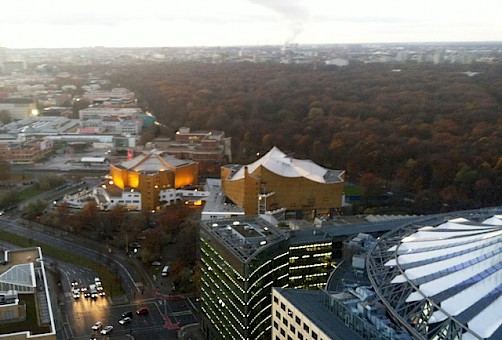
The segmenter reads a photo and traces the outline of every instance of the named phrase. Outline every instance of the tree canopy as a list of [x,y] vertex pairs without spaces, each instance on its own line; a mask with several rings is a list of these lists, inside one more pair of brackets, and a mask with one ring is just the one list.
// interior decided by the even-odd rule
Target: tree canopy
[[[151,111],[164,126],[163,133],[172,134],[181,126],[187,126],[194,130],[218,129],[223,131],[232,138],[234,161],[243,164],[252,161],[275,145],[298,158],[307,158],[328,168],[346,170],[348,180],[357,182],[366,174],[370,173],[395,190],[416,194],[426,191],[440,200],[439,205],[453,209],[466,206],[473,207],[500,204],[502,180],[500,163],[502,132],[502,66],[483,64],[468,65],[394,64],[352,64],[346,67],[326,66],[314,68],[310,65],[286,65],[271,63],[252,64],[247,63],[207,64],[183,63],[153,63],[114,69],[112,81],[135,91],[143,108]],[[474,69],[479,73],[469,77],[465,72]]]

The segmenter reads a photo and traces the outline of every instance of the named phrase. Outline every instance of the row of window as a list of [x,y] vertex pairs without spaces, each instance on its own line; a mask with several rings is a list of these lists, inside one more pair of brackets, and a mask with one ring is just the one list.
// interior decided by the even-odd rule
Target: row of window
[[[294,327],[293,318],[298,327],[302,327],[302,322],[300,317],[294,315],[291,309],[287,308],[287,314],[291,319],[290,323],[285,315],[281,317],[281,313],[277,310],[275,316],[278,320],[282,319],[282,323],[287,327],[289,326],[290,332],[296,335],[297,339],[303,340],[304,336],[300,329],[297,332],[295,325]],[[303,330],[308,334],[310,334],[310,339],[318,340],[319,338],[317,333],[313,329],[310,333],[310,328],[307,324],[303,323]],[[282,302],[280,302],[280,308],[286,313],[286,305]],[[274,320],[273,324],[275,329],[279,331],[279,324]],[[281,327],[280,330],[280,334],[285,337],[286,333],[285,329]],[[274,296],[273,299],[275,304],[279,305],[279,301],[278,297]],[[288,340],[292,338],[288,334]],[[280,340],[277,336],[275,340]]]
[[[117,203],[140,203],[140,201],[138,200],[124,200],[126,201],[122,200],[117,200]],[[112,203],[115,203],[113,199],[109,201]]]

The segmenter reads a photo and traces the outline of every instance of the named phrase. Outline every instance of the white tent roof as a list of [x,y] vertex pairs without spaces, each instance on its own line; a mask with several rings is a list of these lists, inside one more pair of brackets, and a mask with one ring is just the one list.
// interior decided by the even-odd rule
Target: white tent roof
[[388,249],[397,255],[384,265],[389,266],[400,266],[402,273],[395,276],[391,282],[395,284],[412,282],[419,288],[408,295],[406,302],[413,303],[428,298],[442,308],[434,312],[428,321],[430,324],[440,322],[448,318],[448,314],[454,317],[462,314],[470,329],[484,338],[488,338],[502,326],[502,222],[501,216],[495,216],[481,223],[477,223],[463,219],[452,220],[434,227],[425,227],[402,239],[400,244]]
[[270,151],[261,158],[254,162],[246,166],[241,167],[238,171],[231,175],[230,180],[238,180],[244,178],[246,169],[250,173],[252,173],[261,166],[274,173],[283,177],[297,178],[302,177],[315,182],[324,183],[343,182],[341,176],[344,171],[330,170],[318,165],[309,160],[303,160],[295,159],[285,154],[275,146]]

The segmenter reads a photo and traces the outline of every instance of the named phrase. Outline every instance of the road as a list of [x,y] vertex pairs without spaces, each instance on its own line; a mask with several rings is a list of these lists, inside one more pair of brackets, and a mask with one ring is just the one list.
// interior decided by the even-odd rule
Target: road
[[136,283],[142,283],[142,278],[141,273],[138,273],[139,265],[133,268],[131,263],[127,261],[127,257],[116,254],[109,254],[104,246],[95,243],[63,232],[57,231],[51,228],[42,226],[35,223],[20,219],[14,220],[2,219],[0,225],[2,229],[11,233],[27,237],[35,242],[43,243],[69,252],[76,253],[84,257],[103,263],[112,263],[112,267],[121,268],[117,272],[124,285],[125,292],[141,292]]
[[[131,339],[130,335],[141,335],[141,339],[147,334],[149,339],[176,339],[176,329],[167,329],[163,314],[157,305],[155,294],[147,294],[155,291],[153,283],[140,265],[136,265],[124,255],[108,253],[106,247],[85,239],[20,219],[14,216],[8,217],[2,216],[0,220],[0,228],[8,232],[29,238],[34,244],[43,243],[62,250],[78,254],[82,256],[100,262],[106,262],[110,268],[114,269],[121,281],[127,295],[117,302],[113,299],[99,297],[94,300],[83,296],[79,299],[74,299],[70,282],[75,280],[79,282],[79,287],[87,286],[93,282],[97,274],[88,268],[80,265],[70,264],[46,257],[47,266],[53,269],[57,267],[61,274],[60,285],[53,283],[54,290],[53,307],[55,311],[58,340],[75,339],[88,339],[92,332],[91,327],[96,321],[102,321],[105,325],[109,324],[114,326],[113,333],[106,337],[98,335],[98,339],[103,338]],[[129,310],[134,311],[138,308],[147,306],[151,312],[147,315],[134,318],[130,324],[122,325],[118,323],[122,313]],[[9,249],[18,248],[1,241],[0,246]],[[104,291],[110,293],[105,285]],[[140,288],[147,279],[144,288]]]

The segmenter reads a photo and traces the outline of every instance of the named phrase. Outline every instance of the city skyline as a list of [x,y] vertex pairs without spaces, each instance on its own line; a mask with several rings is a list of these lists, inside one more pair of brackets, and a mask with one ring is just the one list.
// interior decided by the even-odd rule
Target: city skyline
[[257,0],[217,0],[209,2],[198,0],[189,0],[182,2],[151,0],[140,2],[133,0],[111,0],[100,2],[96,0],[64,2],[60,0],[44,2],[28,0],[4,3],[0,17],[0,46],[8,48],[73,48],[99,46],[112,47],[165,47],[202,46],[274,45],[290,43],[310,44],[389,43],[497,41],[502,40],[502,23],[497,16],[502,5],[494,0],[489,0],[477,3],[473,7],[472,2],[447,0],[439,2],[430,1],[397,3],[389,0],[374,2],[363,0],[341,3],[318,0],[279,0],[275,1]]

